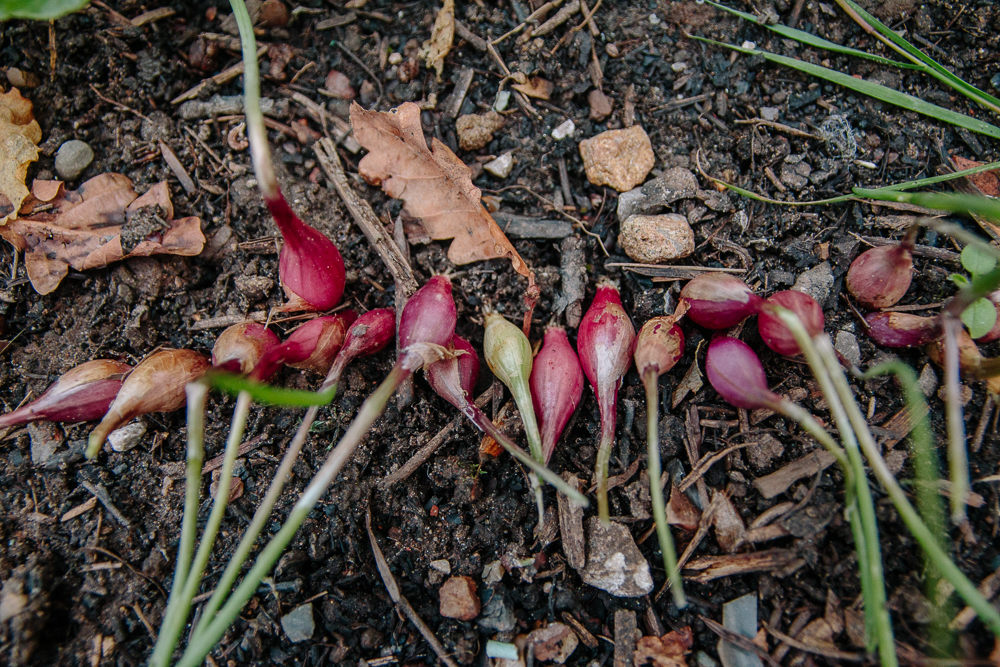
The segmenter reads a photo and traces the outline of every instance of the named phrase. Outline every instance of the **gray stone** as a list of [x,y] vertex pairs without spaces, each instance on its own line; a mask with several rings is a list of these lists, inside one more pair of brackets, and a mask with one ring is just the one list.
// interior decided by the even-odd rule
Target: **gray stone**
[[28,424],[27,428],[30,440],[30,453],[32,462],[36,465],[42,465],[52,457],[64,441],[65,437],[60,427],[56,423],[40,421]]
[[136,421],[119,428],[108,435],[108,442],[113,450],[117,452],[127,452],[139,445],[147,430],[145,424],[140,421]]
[[804,161],[801,156],[788,156],[785,159],[781,169],[780,180],[784,185],[793,190],[798,191],[805,187],[808,183],[812,168],[809,164]]
[[653,591],[653,583],[648,564],[637,547],[627,527],[616,523],[604,526],[598,517],[591,517],[587,522],[587,555],[586,566],[580,573],[584,582],[618,597],[639,597]]
[[315,630],[315,622],[313,616],[313,611],[312,604],[311,603],[298,606],[280,619],[281,625],[288,639],[293,643],[297,643],[311,639]]
[[[214,115],[243,114],[243,95],[227,96],[214,95],[206,101],[192,100],[185,102],[178,108],[178,114],[182,119],[189,120],[210,117]],[[265,97],[260,100],[261,111],[264,115],[279,118],[286,118],[290,116],[290,102],[286,99],[277,100]]]
[[477,624],[481,629],[487,632],[511,632],[516,626],[516,620],[510,605],[503,594],[494,591],[489,600],[482,608]]
[[144,142],[155,142],[161,140],[166,141],[174,134],[173,125],[173,121],[169,115],[162,111],[153,111],[143,120],[140,129],[140,135]]
[[849,331],[837,331],[837,339],[833,345],[846,359],[856,366],[861,365],[861,348],[858,344],[858,337],[853,334]]
[[622,193],[618,196],[617,213],[620,221],[623,221],[630,216],[647,212],[646,202],[647,198],[642,187],[637,187],[633,189]]
[[937,388],[938,384],[938,378],[934,370],[930,364],[925,364],[920,374],[918,381],[919,386],[923,394],[927,397],[932,396]]
[[[756,636],[758,620],[757,613],[757,598],[755,593],[750,593],[727,603],[723,605],[723,626],[732,632],[752,640]],[[724,667],[762,667],[762,661],[756,654],[741,648],[724,640],[720,640],[718,648],[719,657]]]
[[[659,213],[675,201],[697,197],[701,194],[696,177],[690,170],[678,166],[667,170],[660,176],[641,186],[623,193],[619,196],[617,213],[620,220],[624,220],[633,215],[642,214]],[[727,200],[713,199],[711,209],[718,210],[714,207],[724,208],[731,205]]]
[[95,156],[93,149],[85,141],[71,140],[62,144],[56,153],[55,162],[55,168],[60,178],[65,181],[72,181],[77,179],[93,161]]
[[825,304],[833,288],[834,280],[831,266],[828,262],[824,262],[801,274],[791,289],[805,293],[814,298],[821,306]]
[[842,330],[837,332],[835,343],[835,349],[846,359],[855,365],[860,365],[861,361],[861,353],[857,337],[852,333]]
[[618,243],[630,258],[640,263],[657,263],[685,257],[691,254],[695,248],[693,230],[685,217],[679,214],[669,213],[660,215],[633,215],[622,222]]
[[776,121],[780,113],[780,108],[776,107],[762,107],[760,110],[760,114],[763,119],[769,121]]
[[234,279],[234,283],[238,291],[251,302],[255,302],[265,298],[273,286],[274,282],[272,279],[265,276],[239,276]]

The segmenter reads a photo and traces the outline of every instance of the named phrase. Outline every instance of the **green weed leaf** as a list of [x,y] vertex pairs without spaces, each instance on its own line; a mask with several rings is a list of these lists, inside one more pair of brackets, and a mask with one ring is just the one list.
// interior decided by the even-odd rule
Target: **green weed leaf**
[[987,252],[975,245],[970,244],[964,247],[961,253],[961,262],[964,268],[973,276],[984,274],[992,270],[997,265],[997,258],[993,255]]
[[985,335],[993,328],[997,318],[997,311],[995,307],[991,302],[984,298],[979,298],[963,311],[961,319],[968,329],[971,337],[975,339]]
[[41,20],[49,20],[61,17],[79,10],[88,4],[89,0],[0,0],[0,22],[11,18]]
[[279,388],[260,383],[235,374],[218,372],[209,372],[203,377],[203,381],[213,388],[230,394],[236,395],[243,391],[248,392],[255,401],[262,404],[291,407],[306,407],[328,405],[336,395],[336,386],[322,392],[313,392]]

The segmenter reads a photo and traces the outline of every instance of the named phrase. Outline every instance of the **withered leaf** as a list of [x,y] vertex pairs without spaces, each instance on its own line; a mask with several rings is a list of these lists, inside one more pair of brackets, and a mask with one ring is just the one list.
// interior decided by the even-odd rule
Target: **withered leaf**
[[357,141],[370,152],[359,162],[359,172],[370,184],[379,185],[391,197],[403,200],[407,214],[421,220],[431,238],[437,240],[454,239],[448,251],[448,259],[457,265],[497,258],[508,258],[517,272],[530,278],[532,274],[525,263],[481,203],[481,191],[472,184],[469,168],[441,141],[432,138],[432,151],[427,148],[421,126],[419,106],[408,102],[389,112],[367,111],[355,102],[351,107],[351,121]]
[[525,83],[515,83],[511,87],[529,97],[545,100],[549,100],[552,91],[554,87],[553,83],[539,77],[532,77]]
[[635,667],[651,664],[657,667],[686,667],[687,663],[685,657],[693,645],[693,634],[689,625],[679,630],[670,632],[661,637],[650,636],[639,638],[633,657],[633,663]]
[[6,93],[0,92],[0,226],[14,217],[29,193],[25,180],[29,164],[37,159],[39,151],[38,146],[42,136],[40,126],[33,118],[32,103],[21,95],[15,87]]
[[436,71],[436,77],[439,84],[442,80],[444,60],[452,47],[455,29],[455,14],[454,0],[444,0],[442,9],[438,13],[432,31],[431,38],[425,42],[417,56],[423,58],[427,67],[433,67]]
[[[1000,170],[991,170],[965,177],[970,182],[974,185],[985,195],[995,197],[1000,197]],[[967,159],[960,156],[954,156],[951,158],[958,170],[964,170],[982,166],[984,163],[979,162]]]
[[[201,253],[204,243],[200,218],[192,216],[173,221],[173,209],[166,182],[158,183],[138,197],[129,179],[121,174],[107,173],[88,180],[75,191],[67,191],[59,181],[34,181],[31,194],[20,208],[23,216],[0,228],[0,235],[20,250],[25,252],[25,266],[32,285],[39,294],[47,294],[55,289],[71,267],[79,271],[100,267],[128,257],[168,254],[191,256]],[[127,253],[122,247],[122,229],[132,237]],[[30,212],[44,206],[45,210],[34,214]],[[152,220],[147,231],[141,226]]]

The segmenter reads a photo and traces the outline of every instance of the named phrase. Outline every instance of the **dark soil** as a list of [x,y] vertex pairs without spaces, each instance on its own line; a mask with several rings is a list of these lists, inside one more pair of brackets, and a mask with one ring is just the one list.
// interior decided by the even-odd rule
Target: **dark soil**
[[[418,377],[410,406],[391,405],[292,544],[272,577],[277,590],[256,595],[213,655],[215,664],[359,665],[384,657],[403,665],[434,664],[436,657],[411,624],[397,615],[376,569],[364,526],[366,511],[401,590],[459,664],[484,664],[487,639],[507,640],[570,614],[600,640],[595,649],[581,644],[569,661],[575,665],[611,665],[615,610],[635,610],[644,635],[692,626],[695,650],[717,659],[717,639],[700,617],[722,620],[721,604],[750,592],[758,594],[760,619],[785,632],[802,613],[821,619],[831,590],[844,607],[856,607],[860,591],[839,471],[829,467],[809,503],[837,509],[822,531],[757,546],[793,550],[799,567],[685,585],[692,604],[678,612],[669,595],[619,599],[585,584],[566,563],[558,538],[535,536],[536,515],[525,475],[507,455],[479,465],[479,433],[464,423],[415,475],[385,491],[375,486],[453,419],[455,413]],[[177,216],[200,215],[211,252],[199,257],[139,259],[68,276],[50,296],[37,296],[7,243],[0,250],[0,316],[9,340],[0,365],[1,407],[12,409],[78,363],[103,356],[137,361],[160,345],[210,351],[219,330],[193,327],[199,320],[266,310],[281,303],[273,225],[258,195],[246,151],[232,150],[226,138],[239,119],[183,120],[170,100],[240,59],[232,50],[202,58],[192,47],[202,33],[221,33],[228,6],[122,0],[55,21],[56,61],[51,73],[48,24],[14,21],[0,25],[0,65],[34,73],[42,83],[26,92],[44,131],[43,153],[28,178],[54,178],[54,152],[67,138],[85,139],[98,156],[76,184],[104,172],[123,172],[140,191],[168,179]],[[497,48],[511,70],[550,79],[557,86],[539,121],[517,110],[481,155],[515,151],[517,166],[505,181],[483,173],[475,183],[488,192],[518,184],[550,198],[560,189],[558,162],[564,158],[578,213],[611,254],[585,234],[589,296],[601,275],[618,280],[635,323],[673,308],[680,283],[660,283],[604,264],[629,260],[616,245],[615,193],[587,182],[576,141],[621,125],[627,90],[634,85],[635,117],[653,140],[657,173],[670,167],[696,168],[695,152],[708,172],[775,199],[815,200],[937,173],[949,154],[986,162],[1000,159],[1000,144],[773,66],[688,39],[684,31],[735,44],[750,40],[764,49],[828,65],[994,122],[994,117],[920,75],[804,48],[702,4],[661,1],[604,3],[595,16],[602,33],[595,44],[615,113],[602,124],[587,119],[591,35],[579,30],[550,58],[555,43],[580,21],[579,14],[538,44],[508,39]],[[183,501],[184,413],[143,416],[148,431],[139,448],[85,463],[81,455],[89,425],[0,433],[0,572],[4,597],[21,586],[29,607],[0,630],[0,662],[37,665],[142,664],[163,612],[173,570]],[[747,282],[764,295],[790,287],[801,273],[828,261],[835,281],[824,304],[828,332],[856,334],[864,366],[887,356],[867,339],[841,296],[844,273],[862,246],[857,236],[898,236],[884,224],[891,210],[855,203],[801,209],[734,198],[730,212],[698,211],[699,200],[678,201],[673,208],[693,221],[698,249],[684,264],[745,268]],[[263,94],[280,100],[298,91],[342,115],[347,107],[317,93],[331,67],[346,73],[357,91],[370,76],[332,42],[340,42],[384,79],[380,109],[449,94],[460,66],[477,72],[461,113],[485,112],[493,103],[500,79],[491,58],[457,37],[440,84],[426,68],[408,84],[384,77],[378,60],[382,44],[409,57],[428,36],[438,7],[430,2],[368,2],[352,23],[317,32],[317,22],[348,11],[340,3],[304,0],[288,27],[265,29],[262,42],[292,46],[289,64],[264,63]],[[350,277],[344,301],[359,310],[394,305],[393,281],[319,171],[311,148],[274,131],[269,137],[287,197],[304,219],[330,235],[344,255]],[[1000,4],[898,1],[885,4],[880,15],[892,28],[932,41],[934,55],[972,83],[995,94],[1000,63]],[[897,640],[930,656],[922,561],[915,543],[879,488],[875,488],[887,582]],[[686,358],[661,380],[665,464],[689,473],[685,423],[694,405],[702,454],[723,449],[740,430],[738,415],[707,385],[670,411],[670,397],[706,335],[688,322]],[[254,409],[246,436],[263,442],[239,467],[246,488],[227,516],[202,589],[211,591],[301,417],[296,410]],[[750,482],[815,448],[812,442],[779,416],[753,425],[777,438],[785,451],[761,468],[737,451],[703,477],[710,491],[727,491],[746,524],[779,502],[802,501],[815,480],[802,479],[779,497],[765,501]],[[276,513],[272,531],[393,360],[389,352],[353,365],[335,402],[325,409]],[[504,261],[464,266],[454,285],[461,333],[481,350],[483,304],[520,319],[525,284]],[[517,621],[513,633],[440,617],[432,560],[479,581],[482,599],[498,598]],[[1000,567],[996,538],[1000,498],[995,484],[978,484],[983,503],[969,510],[971,539],[956,541],[956,561],[975,583]],[[621,391],[613,476],[646,457],[643,389],[633,371]],[[551,466],[590,479],[598,431],[597,403],[589,387]],[[559,293],[560,242],[514,240],[543,287],[530,338],[538,342]],[[735,122],[760,116],[765,106],[779,109],[778,122],[810,130],[843,113],[857,136],[859,164],[833,145]],[[806,365],[767,352],[752,324],[742,332],[783,394],[802,387],[803,405],[826,413]],[[842,44],[886,54],[833,4],[808,2],[798,26]],[[481,37],[497,38],[532,7],[512,2],[460,3],[456,15]],[[946,275],[959,267],[920,257],[906,305],[938,303],[955,292]],[[882,425],[904,406],[900,390],[891,380],[855,386],[873,425]],[[639,538],[652,527],[642,502],[625,484],[611,491],[612,509]],[[312,599],[317,627],[311,640],[292,645],[281,630],[280,616]],[[780,193],[764,169],[788,169],[787,156],[802,156],[822,177]],[[412,246],[412,267],[420,280],[451,270],[444,243]],[[210,404],[207,456],[221,454],[233,401],[216,395]],[[995,421],[970,461],[973,480],[997,473],[1000,448]],[[977,620],[958,636],[957,657],[985,658],[993,639]],[[496,193],[506,213],[554,217],[524,188]],[[201,187],[188,196],[156,150],[157,139],[168,143]],[[454,120],[433,109],[423,113],[424,131],[457,149]],[[401,206],[357,178],[351,181],[386,222],[394,220]],[[93,498],[86,486],[105,489],[117,515],[103,505],[63,522],[63,514]],[[488,588],[481,582],[487,564],[531,561]],[[176,14],[139,28],[120,23],[158,6],[173,6]],[[640,542],[660,592],[665,578],[655,538]],[[986,392],[972,383],[965,429],[975,432]],[[276,380],[289,387],[315,387],[319,379],[287,370]],[[45,463],[33,462],[32,443],[65,440]],[[938,442],[944,442],[943,406],[935,391],[930,398]],[[201,96],[241,94],[240,78],[203,90]],[[577,126],[575,138],[556,142],[550,131],[569,117]],[[925,232],[919,243],[955,251],[947,237]],[[837,661],[790,651],[785,664]],[[710,532],[695,556],[723,553]],[[928,362],[919,350],[897,354],[919,370]],[[772,9],[786,23],[792,3],[776,0]],[[844,650],[860,651],[844,633],[834,641]],[[293,102],[286,124],[308,116]],[[674,528],[681,551],[694,534]],[[343,151],[349,174],[361,156]],[[223,170],[192,134],[227,163]],[[604,43],[615,43],[620,57],[608,57]],[[697,98],[694,103],[664,107],[677,98]],[[457,153],[470,164],[480,155]]]

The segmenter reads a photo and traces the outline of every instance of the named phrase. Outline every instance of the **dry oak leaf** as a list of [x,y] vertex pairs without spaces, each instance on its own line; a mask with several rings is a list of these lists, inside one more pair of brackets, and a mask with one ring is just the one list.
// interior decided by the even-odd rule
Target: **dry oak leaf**
[[418,58],[423,58],[427,67],[435,69],[438,84],[442,81],[444,61],[452,47],[455,29],[455,13],[454,0],[445,0],[442,8],[438,13],[432,31],[431,38],[424,43],[418,54]]
[[[995,197],[1000,197],[1000,170],[991,170],[965,177],[970,182],[974,185],[985,195]],[[984,163],[971,160],[958,156],[954,156],[951,158],[958,170],[964,170],[982,166]]]
[[549,100],[554,87],[553,83],[539,77],[532,77],[525,83],[515,83],[511,87],[529,97],[545,100]]
[[517,272],[531,280],[533,274],[481,203],[481,191],[472,184],[469,168],[444,144],[436,138],[432,139],[432,151],[427,148],[420,122],[420,109],[416,104],[407,102],[389,112],[367,111],[356,103],[352,103],[350,115],[355,137],[370,152],[359,162],[359,172],[371,185],[379,185],[392,198],[402,199],[408,215],[420,220],[433,240],[454,239],[448,251],[448,260],[457,265],[498,258],[508,258]]
[[679,630],[668,633],[661,637],[650,636],[639,638],[633,657],[633,663],[635,667],[651,664],[657,667],[686,667],[687,663],[684,656],[688,653],[693,645],[693,634],[691,628],[687,626]]
[[0,226],[13,218],[29,194],[25,181],[29,164],[38,158],[39,150],[37,144],[41,141],[42,135],[39,124],[33,118],[31,101],[21,96],[17,88],[12,88],[8,93],[0,92]]
[[[157,183],[139,197],[134,190],[131,182],[124,174],[106,173],[88,180],[75,191],[67,191],[60,181],[36,181],[21,210],[25,215],[0,228],[0,236],[25,253],[25,266],[33,287],[39,294],[47,294],[55,289],[71,267],[78,271],[105,266],[109,263],[130,257],[169,254],[192,256],[201,253],[205,241],[199,217],[188,217],[173,221],[173,209],[166,182]],[[32,210],[47,203],[46,210],[31,215]]]

